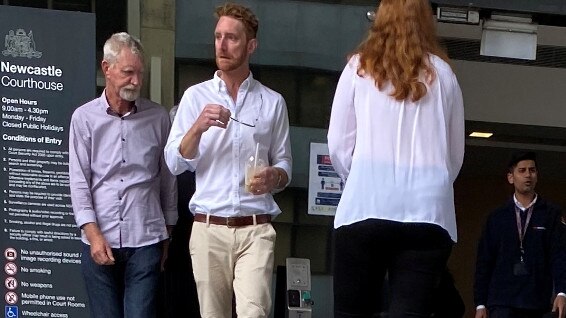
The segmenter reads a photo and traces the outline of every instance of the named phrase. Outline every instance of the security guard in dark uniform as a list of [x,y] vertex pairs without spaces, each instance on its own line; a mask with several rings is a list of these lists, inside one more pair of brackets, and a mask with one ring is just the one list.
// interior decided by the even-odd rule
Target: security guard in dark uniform
[[[560,208],[536,194],[535,189],[538,175],[535,152],[516,152],[509,161],[507,181],[515,187],[514,195],[507,203],[490,214],[479,242],[477,257],[474,292],[477,318],[500,318],[540,318],[550,311],[556,312],[556,317],[564,318],[566,314],[566,262],[565,226],[561,222],[562,213]],[[554,295],[555,299],[551,308],[551,300]]]

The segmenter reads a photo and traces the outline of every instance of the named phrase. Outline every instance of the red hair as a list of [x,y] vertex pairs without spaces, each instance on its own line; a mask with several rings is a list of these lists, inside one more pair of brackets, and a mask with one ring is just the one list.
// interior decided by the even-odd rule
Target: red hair
[[375,79],[376,86],[379,90],[383,89],[385,83],[390,82],[394,89],[391,96],[397,100],[403,100],[410,98],[413,102],[421,99],[427,92],[426,84],[421,81],[423,75],[428,85],[433,82],[436,75],[429,58],[430,53],[438,56],[445,61],[449,62],[447,55],[440,46],[436,33],[432,9],[428,0],[382,0],[377,10],[375,19],[366,38],[355,51],[360,56],[359,75],[369,75]]
[[238,4],[232,3],[224,3],[226,4],[216,7],[215,11],[215,15],[218,19],[223,16],[228,16],[238,20],[242,22],[244,26],[246,32],[247,40],[256,38],[258,30],[258,20],[254,13],[248,8]]

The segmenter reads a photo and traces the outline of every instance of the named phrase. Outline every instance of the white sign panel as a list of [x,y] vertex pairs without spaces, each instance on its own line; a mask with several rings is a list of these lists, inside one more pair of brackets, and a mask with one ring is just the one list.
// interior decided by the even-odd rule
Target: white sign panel
[[309,186],[308,214],[334,216],[336,211],[337,206],[341,196],[344,185],[344,183],[335,171],[331,163],[327,144],[321,143],[310,143]]

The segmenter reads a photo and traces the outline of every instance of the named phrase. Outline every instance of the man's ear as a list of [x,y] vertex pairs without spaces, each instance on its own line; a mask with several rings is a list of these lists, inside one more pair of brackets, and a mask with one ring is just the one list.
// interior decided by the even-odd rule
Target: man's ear
[[256,50],[257,46],[257,40],[258,39],[254,38],[248,41],[248,54],[251,55]]
[[106,76],[108,71],[110,67],[110,65],[106,60],[102,60],[101,64],[101,68],[104,75]]
[[514,178],[512,173],[510,172],[508,172],[507,175],[507,179],[509,183],[510,184],[514,184]]

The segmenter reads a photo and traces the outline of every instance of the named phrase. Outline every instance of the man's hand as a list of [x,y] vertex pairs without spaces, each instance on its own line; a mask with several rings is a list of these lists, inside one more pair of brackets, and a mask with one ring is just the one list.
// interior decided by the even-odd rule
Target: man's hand
[[91,255],[95,262],[100,265],[114,265],[115,261],[111,248],[106,241],[101,235],[99,240],[90,241],[91,245]]
[[166,226],[168,235],[169,238],[163,241],[162,246],[162,255],[161,259],[160,268],[162,272],[165,270],[165,264],[168,258],[168,253],[174,227],[173,225],[168,225]]
[[214,126],[222,128],[226,128],[228,123],[230,119],[231,113],[228,109],[221,105],[215,104],[207,104],[204,108],[199,116],[195,122],[193,126],[197,132],[201,134],[208,130],[210,127]]
[[88,223],[82,226],[82,228],[84,231],[90,244],[90,248],[91,256],[97,265],[113,265],[115,262],[112,251],[110,246],[100,231],[96,223]]
[[486,308],[481,308],[476,310],[475,318],[486,318],[488,317],[488,313]]
[[553,307],[552,311],[554,312],[558,312],[558,317],[561,318],[565,318],[566,316],[566,297],[559,295],[555,298],[553,305]]
[[250,183],[250,187],[251,191],[254,195],[259,195],[267,193],[278,187],[280,172],[278,172],[276,168],[270,166],[262,169],[257,173],[254,176]]
[[167,239],[163,241],[162,248],[162,255],[160,265],[160,269],[162,273],[165,269],[165,264],[168,258],[168,253],[169,249],[170,241],[171,240]]
[[181,141],[179,148],[179,151],[182,156],[187,159],[193,159],[196,155],[202,134],[207,131],[210,127],[215,126],[225,129],[230,119],[231,114],[229,110],[222,105],[214,104],[207,104],[204,108],[199,116],[191,127],[187,132]]

